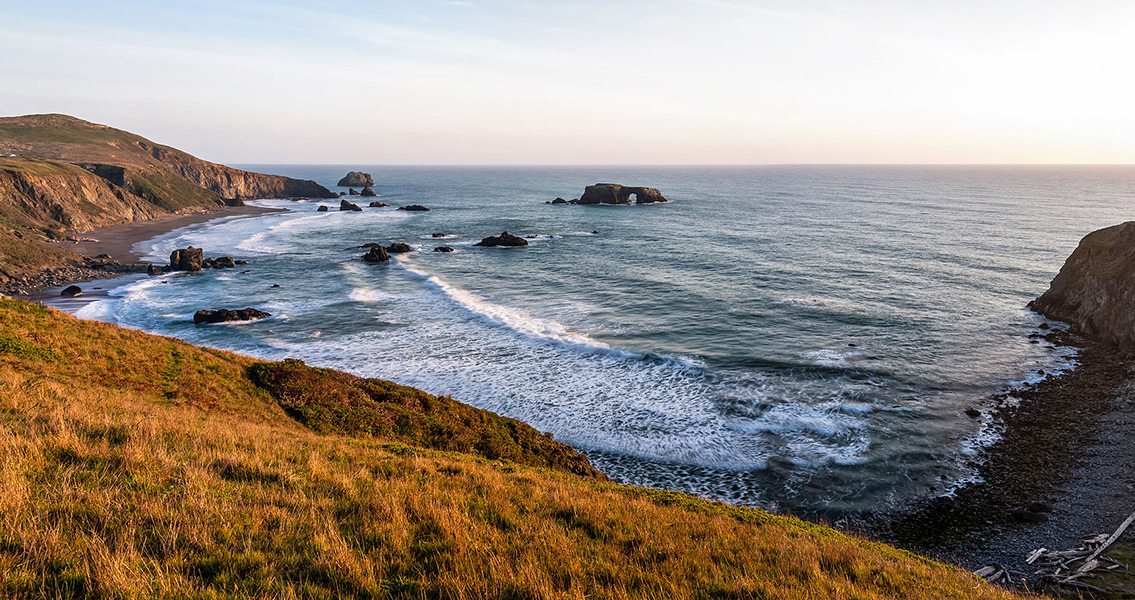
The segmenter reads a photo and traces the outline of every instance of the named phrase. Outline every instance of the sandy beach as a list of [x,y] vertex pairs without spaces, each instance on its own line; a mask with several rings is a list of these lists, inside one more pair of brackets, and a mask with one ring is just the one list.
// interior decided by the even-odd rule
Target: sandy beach
[[105,254],[123,264],[138,263],[143,256],[133,251],[134,245],[171,231],[184,227],[203,223],[219,218],[237,216],[249,216],[275,212],[275,209],[246,205],[237,207],[224,207],[213,211],[168,215],[151,220],[126,223],[97,229],[73,236],[81,241],[61,241],[53,244],[59,247],[92,258]]

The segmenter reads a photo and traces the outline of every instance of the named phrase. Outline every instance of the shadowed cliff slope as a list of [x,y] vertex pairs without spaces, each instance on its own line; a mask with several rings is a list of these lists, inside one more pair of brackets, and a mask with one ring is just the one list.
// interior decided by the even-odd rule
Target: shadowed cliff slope
[[1128,222],[1093,232],[1084,237],[1053,280],[1048,291],[1028,305],[1035,311],[1050,318],[1069,323],[1076,333],[1131,351],[1135,349],[1135,222]]

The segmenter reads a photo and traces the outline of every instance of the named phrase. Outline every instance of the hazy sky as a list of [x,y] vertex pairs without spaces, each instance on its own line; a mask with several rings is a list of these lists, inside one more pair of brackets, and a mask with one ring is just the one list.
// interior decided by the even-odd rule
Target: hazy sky
[[0,115],[60,112],[119,127],[219,162],[478,164],[951,163],[1135,163],[1135,1],[782,1],[693,0],[561,2],[468,0],[363,2],[341,1],[0,1]]

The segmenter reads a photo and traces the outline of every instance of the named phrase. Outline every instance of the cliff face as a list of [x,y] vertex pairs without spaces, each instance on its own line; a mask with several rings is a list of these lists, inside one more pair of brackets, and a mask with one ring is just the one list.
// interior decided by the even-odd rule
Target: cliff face
[[334,198],[339,196],[326,188],[310,180],[299,180],[282,176],[249,172],[201,160],[179,151],[160,146],[153,146],[148,149],[152,156],[181,177],[199,186],[214,192],[225,198],[236,200],[297,197]]
[[98,227],[139,220],[148,220],[164,212],[161,208],[117,185],[78,166],[34,160],[0,159],[0,218],[8,224],[30,227],[44,232],[79,233]]
[[1069,323],[1075,332],[1129,350],[1135,350],[1135,222],[1128,222],[1097,231],[1086,235],[1053,280],[1048,291],[1031,303],[1030,308],[1047,317]]

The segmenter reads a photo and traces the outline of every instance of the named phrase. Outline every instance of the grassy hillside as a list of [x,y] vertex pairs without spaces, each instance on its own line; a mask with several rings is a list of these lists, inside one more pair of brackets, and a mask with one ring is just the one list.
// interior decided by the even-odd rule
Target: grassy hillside
[[[343,400],[374,417],[397,414],[421,424],[440,399],[403,388],[288,363],[257,366],[252,359],[116,327],[83,321],[34,305],[4,299],[0,304],[0,550],[0,596],[20,598],[65,597],[123,597],[698,598],[1012,598],[963,571],[812,524],[671,493],[617,485],[592,477],[520,464],[522,460],[542,461],[540,445],[519,444],[511,461],[415,447],[439,442],[427,427],[365,429],[332,408]],[[436,412],[458,439],[461,408],[455,402]]]

